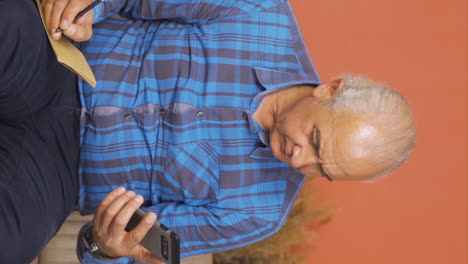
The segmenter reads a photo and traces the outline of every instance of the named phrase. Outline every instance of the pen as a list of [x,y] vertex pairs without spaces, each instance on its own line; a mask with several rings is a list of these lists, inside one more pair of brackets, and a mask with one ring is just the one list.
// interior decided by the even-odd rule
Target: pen
[[[74,18],[73,23],[74,23],[81,17],[100,3],[104,1],[105,0],[96,0],[93,2],[88,6],[77,14],[78,15]],[[63,30],[60,27],[56,29],[55,33],[61,32]]]

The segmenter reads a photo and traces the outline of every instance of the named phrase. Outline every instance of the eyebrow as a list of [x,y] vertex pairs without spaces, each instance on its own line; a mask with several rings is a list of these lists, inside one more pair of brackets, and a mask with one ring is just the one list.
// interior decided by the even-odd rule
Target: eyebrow
[[[315,150],[318,156],[320,157],[320,147],[321,133],[318,127],[314,124],[313,131],[312,129],[313,133],[311,140],[312,140],[311,144],[312,146]],[[333,178],[328,175],[324,170],[322,164],[318,164],[319,170],[323,177],[330,181],[333,181]]]

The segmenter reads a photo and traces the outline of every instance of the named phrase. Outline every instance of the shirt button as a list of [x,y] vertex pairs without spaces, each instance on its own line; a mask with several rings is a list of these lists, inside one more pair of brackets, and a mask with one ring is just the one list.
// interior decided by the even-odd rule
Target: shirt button
[[130,113],[125,113],[124,115],[124,119],[127,121],[131,120],[132,116]]
[[204,115],[204,113],[200,111],[198,112],[196,113],[198,114],[196,114],[198,118],[202,118]]
[[248,114],[245,112],[242,113],[242,118],[246,120],[248,120]]
[[160,109],[159,112],[160,117],[164,117],[166,113],[164,109]]

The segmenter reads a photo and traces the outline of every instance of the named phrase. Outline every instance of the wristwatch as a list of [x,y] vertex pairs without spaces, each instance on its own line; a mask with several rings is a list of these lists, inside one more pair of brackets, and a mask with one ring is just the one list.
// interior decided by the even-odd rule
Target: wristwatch
[[105,255],[100,253],[97,245],[93,238],[92,231],[92,226],[90,226],[83,234],[83,241],[86,248],[91,254],[94,258],[105,260],[113,260],[121,258],[119,257],[113,257]]

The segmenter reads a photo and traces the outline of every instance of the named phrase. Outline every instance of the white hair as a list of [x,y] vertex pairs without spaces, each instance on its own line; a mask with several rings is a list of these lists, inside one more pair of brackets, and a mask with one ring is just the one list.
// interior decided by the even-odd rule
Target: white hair
[[385,166],[387,170],[372,178],[376,178],[387,174],[401,166],[413,150],[415,146],[416,132],[412,110],[404,98],[396,91],[374,82],[362,76],[346,75],[341,75],[337,77],[345,81],[345,85],[343,89],[330,100],[325,101],[325,106],[329,108],[332,113],[340,113],[344,112],[357,114],[365,118],[372,125],[378,128],[383,136],[378,141],[368,142],[368,147],[374,152],[373,161]]

